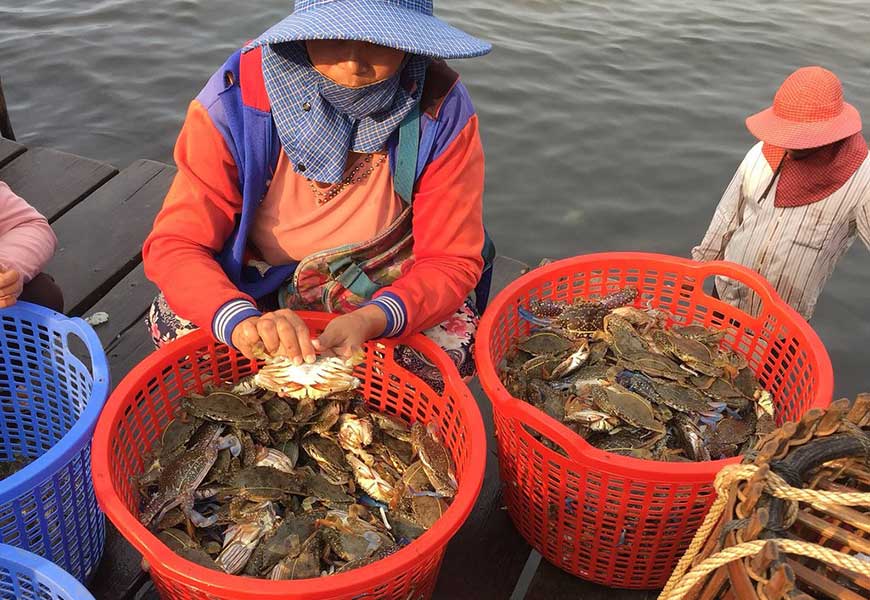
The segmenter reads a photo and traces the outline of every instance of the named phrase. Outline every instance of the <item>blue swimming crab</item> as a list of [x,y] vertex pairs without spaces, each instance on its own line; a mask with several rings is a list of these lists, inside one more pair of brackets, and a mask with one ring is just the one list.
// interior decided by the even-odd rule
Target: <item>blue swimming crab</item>
[[179,455],[162,470],[158,483],[158,491],[140,515],[140,522],[147,526],[157,520],[170,509],[180,505],[185,514],[196,522],[199,516],[193,509],[194,493],[210,471],[216,460],[220,450],[226,448],[240,449],[237,439],[233,436],[221,437],[225,425],[215,423],[206,423],[196,433],[196,440],[190,449]]
[[265,361],[260,370],[249,380],[242,381],[239,385],[239,389],[249,389],[252,384],[261,388],[275,392],[281,396],[299,399],[307,398],[317,400],[341,392],[352,391],[362,384],[354,375],[354,368],[363,362],[365,354],[361,351],[346,359],[333,356],[329,357],[321,357],[313,363],[304,363],[298,366],[291,358],[280,356],[268,356],[261,350],[254,354]]
[[520,308],[519,313],[522,318],[537,326],[550,328],[563,333],[569,338],[574,339],[592,336],[597,330],[601,329],[606,315],[616,308],[632,304],[638,296],[638,288],[630,286],[606,295],[598,299],[579,299],[571,303],[549,300],[532,300],[529,304],[527,309]]

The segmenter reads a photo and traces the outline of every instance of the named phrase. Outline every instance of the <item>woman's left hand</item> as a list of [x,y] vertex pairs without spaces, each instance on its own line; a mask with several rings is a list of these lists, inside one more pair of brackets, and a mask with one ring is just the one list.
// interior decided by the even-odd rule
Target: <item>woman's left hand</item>
[[380,307],[373,305],[369,305],[335,318],[327,326],[321,335],[312,342],[316,349],[326,355],[337,355],[347,359],[366,342],[380,335],[386,327],[386,316]]

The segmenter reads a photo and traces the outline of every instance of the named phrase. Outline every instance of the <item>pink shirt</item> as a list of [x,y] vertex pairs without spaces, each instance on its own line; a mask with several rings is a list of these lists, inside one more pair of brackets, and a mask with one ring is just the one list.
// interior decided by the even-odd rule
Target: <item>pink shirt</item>
[[402,201],[394,192],[387,154],[360,155],[347,170],[345,181],[351,179],[354,184],[345,186],[334,196],[329,196],[340,184],[326,188],[318,187],[319,194],[311,186],[318,186],[293,170],[289,158],[281,151],[274,176],[250,230],[250,238],[266,262],[275,265],[301,260],[312,253],[373,238],[395,220],[403,210]]
[[56,236],[45,218],[40,213],[12,191],[6,183],[0,181],[0,265],[17,270],[22,276],[24,283],[28,282],[41,272],[43,268],[53,255],[57,244]]

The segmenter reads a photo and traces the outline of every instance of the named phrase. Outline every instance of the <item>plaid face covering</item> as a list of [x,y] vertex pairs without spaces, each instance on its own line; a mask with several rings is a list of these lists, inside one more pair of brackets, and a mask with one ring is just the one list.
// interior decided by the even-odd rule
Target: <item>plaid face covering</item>
[[428,58],[416,55],[409,57],[401,71],[389,79],[361,88],[345,88],[324,77],[311,66],[304,46],[293,42],[263,46],[263,72],[277,130],[283,147],[297,172],[318,182],[337,183],[343,179],[348,151],[364,153],[382,150],[387,140],[419,99],[423,88]]

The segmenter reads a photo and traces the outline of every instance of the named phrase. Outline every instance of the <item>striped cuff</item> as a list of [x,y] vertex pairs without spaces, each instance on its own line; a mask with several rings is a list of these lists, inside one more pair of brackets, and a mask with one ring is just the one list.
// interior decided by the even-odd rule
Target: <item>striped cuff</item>
[[400,297],[390,292],[385,292],[363,305],[376,305],[384,311],[387,323],[385,329],[379,337],[399,337],[403,332],[407,323],[407,312],[404,304]]
[[212,332],[215,338],[219,341],[226,344],[231,345],[232,333],[235,327],[242,321],[248,318],[258,316],[262,314],[251,302],[241,299],[236,299],[227,302],[219,308],[213,319],[212,326]]

